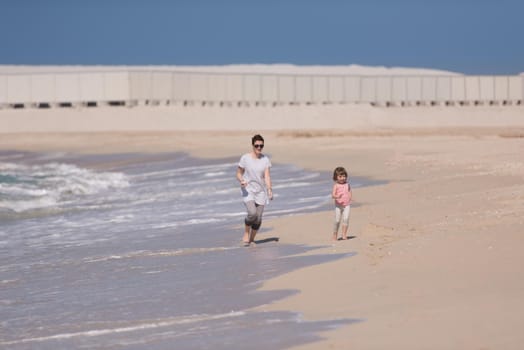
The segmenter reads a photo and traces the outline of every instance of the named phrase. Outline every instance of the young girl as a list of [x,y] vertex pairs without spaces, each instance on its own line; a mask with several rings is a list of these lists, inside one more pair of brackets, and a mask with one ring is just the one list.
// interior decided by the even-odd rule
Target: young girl
[[352,193],[350,185],[348,181],[348,174],[344,167],[338,167],[334,169],[333,177],[334,183],[332,191],[332,198],[334,199],[335,209],[335,218],[333,234],[333,240],[338,240],[338,235],[340,223],[342,222],[342,239],[345,240],[348,238],[347,233],[349,223],[350,205],[352,197]]

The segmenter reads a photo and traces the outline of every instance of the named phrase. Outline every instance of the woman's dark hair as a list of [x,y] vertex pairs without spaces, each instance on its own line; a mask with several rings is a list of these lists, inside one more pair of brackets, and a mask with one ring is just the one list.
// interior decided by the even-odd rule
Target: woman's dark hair
[[256,141],[260,141],[264,142],[264,139],[261,135],[257,134],[253,136],[252,139],[252,144],[253,146]]
[[336,167],[333,174],[333,180],[336,181],[339,174],[340,175],[345,175],[347,178],[347,172],[344,167]]

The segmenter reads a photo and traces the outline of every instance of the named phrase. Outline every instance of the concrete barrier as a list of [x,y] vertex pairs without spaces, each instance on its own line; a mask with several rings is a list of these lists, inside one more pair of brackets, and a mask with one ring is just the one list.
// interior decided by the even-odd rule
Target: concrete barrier
[[34,74],[0,74],[0,107],[7,108],[67,106],[109,104],[121,105],[148,104],[198,104],[243,105],[353,103],[363,103],[381,106],[436,105],[473,105],[484,104],[517,105],[524,104],[524,76],[454,76],[450,75],[414,76],[380,76],[318,75],[216,73],[130,70],[122,71],[40,73]]

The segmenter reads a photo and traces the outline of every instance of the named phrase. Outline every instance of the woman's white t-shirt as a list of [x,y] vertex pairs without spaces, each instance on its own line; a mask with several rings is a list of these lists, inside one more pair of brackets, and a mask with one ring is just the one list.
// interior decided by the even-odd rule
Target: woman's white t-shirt
[[242,187],[242,194],[244,202],[250,201],[254,200],[256,204],[263,205],[267,204],[268,199],[264,177],[266,169],[272,166],[268,157],[262,154],[260,158],[254,158],[250,152],[241,156],[238,166],[244,169],[243,179],[248,183],[246,187]]

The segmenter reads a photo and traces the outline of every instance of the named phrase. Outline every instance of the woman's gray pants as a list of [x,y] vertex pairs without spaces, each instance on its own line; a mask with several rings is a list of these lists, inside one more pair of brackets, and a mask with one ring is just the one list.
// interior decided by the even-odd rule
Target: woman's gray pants
[[264,205],[260,205],[255,203],[255,201],[248,201],[243,203],[245,204],[247,211],[247,215],[245,219],[245,225],[250,226],[253,230],[257,230],[261,227],[262,217],[264,209]]

